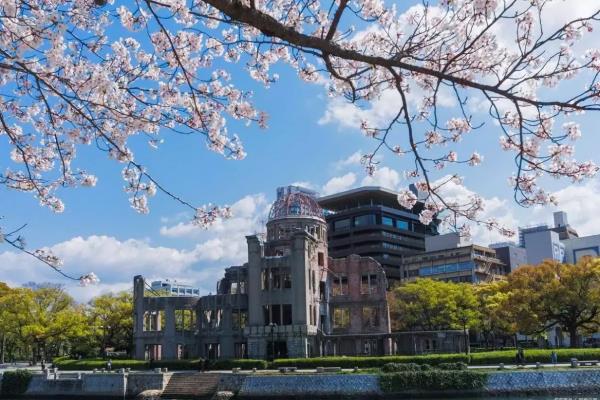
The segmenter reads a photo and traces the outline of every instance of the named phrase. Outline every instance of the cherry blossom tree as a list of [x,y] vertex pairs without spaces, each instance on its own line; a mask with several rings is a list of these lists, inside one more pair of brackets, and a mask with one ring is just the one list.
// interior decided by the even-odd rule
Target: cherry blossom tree
[[[296,70],[300,80],[326,86],[331,97],[341,97],[360,107],[392,90],[399,99],[396,115],[381,124],[365,120],[359,127],[376,145],[362,160],[368,174],[378,167],[377,155],[381,150],[408,157],[405,175],[421,192],[419,196],[407,190],[400,193],[399,204],[410,209],[419,199],[425,203],[420,220],[426,224],[436,218],[468,235],[468,220],[512,235],[495,220],[482,220],[483,201],[477,195],[461,203],[444,197],[444,185],[463,182],[457,173],[450,171],[447,179],[432,180],[432,173],[462,164],[475,167],[484,161],[484,154],[461,154],[461,139],[483,128],[498,132],[500,148],[514,155],[515,166],[509,177],[516,202],[527,207],[556,201],[540,184],[546,176],[577,181],[593,176],[599,169],[593,162],[575,160],[573,143],[582,135],[572,116],[600,109],[600,50],[575,51],[582,38],[591,35],[600,18],[600,9],[550,30],[545,10],[556,0],[443,0],[419,3],[400,13],[395,3],[376,0],[139,0],[128,2],[98,0],[0,0],[0,136],[11,145],[13,166],[0,174],[0,182],[8,188],[30,193],[54,212],[62,212],[59,188],[96,185],[97,177],[77,166],[77,148],[90,144],[123,165],[123,177],[132,208],[147,214],[149,197],[160,191],[194,212],[194,222],[203,227],[230,213],[228,207],[193,205],[156,180],[134,153],[129,142],[138,135],[147,139],[148,145],[159,149],[165,135],[175,133],[201,135],[210,150],[236,160],[246,156],[239,137],[228,132],[226,121],[233,118],[266,129],[268,114],[253,107],[251,88],[234,87],[227,64],[241,64],[259,85],[270,86],[279,79],[270,67],[281,62]],[[469,100],[478,95],[489,116],[480,121],[470,113]],[[38,257],[56,268],[52,254],[44,253]],[[454,106],[445,108],[440,97],[452,95]]]

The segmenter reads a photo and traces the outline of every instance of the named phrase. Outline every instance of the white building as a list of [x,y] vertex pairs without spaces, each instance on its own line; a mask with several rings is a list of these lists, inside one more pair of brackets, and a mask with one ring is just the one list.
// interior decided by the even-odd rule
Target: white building
[[159,293],[163,293],[167,292],[171,296],[200,296],[200,288],[195,288],[189,285],[181,284],[176,281],[172,281],[168,280],[162,281],[160,280],[151,282],[150,289]]

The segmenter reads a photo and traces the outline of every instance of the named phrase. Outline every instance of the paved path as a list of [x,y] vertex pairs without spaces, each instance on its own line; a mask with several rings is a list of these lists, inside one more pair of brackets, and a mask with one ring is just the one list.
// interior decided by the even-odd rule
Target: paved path
[[[41,365],[31,366],[27,363],[18,363],[16,364],[0,364],[0,372],[21,369],[27,369],[33,372],[41,373]],[[569,368],[571,363],[559,363],[555,364],[545,363],[540,365],[545,369],[560,368]],[[523,368],[519,368],[515,365],[505,364],[505,370],[526,369],[536,369],[536,364],[526,364]],[[484,366],[468,366],[469,370],[494,370],[498,369],[498,365],[488,365]],[[315,373],[315,369],[298,369],[297,373]],[[232,373],[231,369],[221,371],[207,371],[207,373]],[[260,373],[279,373],[279,370],[261,370]],[[83,370],[79,371],[60,371],[62,372],[75,373],[79,372],[84,373],[92,373],[88,370]],[[354,369],[343,369],[344,372],[352,372]],[[172,372],[184,372],[182,371],[169,371]]]

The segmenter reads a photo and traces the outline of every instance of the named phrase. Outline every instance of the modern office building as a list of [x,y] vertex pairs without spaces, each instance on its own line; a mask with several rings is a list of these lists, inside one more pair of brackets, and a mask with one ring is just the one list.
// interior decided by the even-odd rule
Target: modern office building
[[[278,188],[278,196],[270,212],[265,240],[257,235],[247,236],[248,263],[226,269],[224,278],[219,281],[216,294],[201,297],[173,295],[167,291],[151,292],[142,276],[134,277],[134,333],[135,355],[137,359],[170,359],[192,357],[215,358],[256,358],[307,357],[321,355],[371,355],[390,354],[393,340],[390,330],[389,314],[386,296],[387,278],[383,267],[372,258],[354,255],[334,260],[328,257],[327,236],[327,224],[312,192],[296,187]],[[426,340],[429,336],[425,335],[418,340]]]
[[519,228],[520,246],[526,249],[527,255],[527,263],[533,265],[538,264],[548,259],[563,262],[565,255],[565,245],[561,243],[559,234],[553,230],[547,225],[538,225],[538,226]]
[[437,235],[437,220],[426,226],[419,221],[419,213],[424,205],[420,202],[411,210],[405,209],[400,206],[397,199],[398,193],[388,189],[370,186],[358,188],[327,196],[318,199],[319,205],[326,210],[326,219],[328,226],[329,255],[333,258],[345,257],[352,254],[371,257],[377,261],[384,267],[387,277],[390,282],[402,280],[401,268],[402,260],[404,256],[425,252],[425,237]]
[[428,278],[456,282],[468,282],[475,283],[492,281],[500,278],[506,274],[507,266],[496,255],[495,249],[471,244],[466,241],[455,232],[443,235],[425,238],[426,248],[424,253],[403,257],[401,265],[402,280],[410,281],[420,278]]

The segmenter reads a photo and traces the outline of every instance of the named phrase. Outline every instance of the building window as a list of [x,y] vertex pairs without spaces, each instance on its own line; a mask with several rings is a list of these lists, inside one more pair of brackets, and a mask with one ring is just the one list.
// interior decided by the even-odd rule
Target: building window
[[235,343],[234,346],[234,355],[236,359],[248,358],[247,357],[247,345],[244,341],[240,343]]
[[271,322],[276,325],[281,325],[281,305],[277,304],[275,304],[270,306],[271,308]]
[[289,270],[284,270],[286,271],[282,273],[283,281],[283,288],[286,289],[290,289],[292,286],[291,278],[291,274]]
[[176,331],[194,331],[196,323],[196,316],[194,310],[184,309],[176,309],[175,312],[175,327]]
[[291,304],[273,304],[271,305],[264,305],[263,308],[264,321],[264,325],[267,326],[271,323],[277,325],[292,325],[292,309]]
[[334,230],[335,231],[346,228],[351,227],[351,219],[344,219],[335,221],[333,226]]
[[375,274],[363,274],[361,278],[361,294],[372,294],[376,293],[377,289],[378,282],[377,281],[377,275]]
[[368,215],[364,215],[358,216],[354,218],[354,222],[355,226],[358,226],[371,225],[375,224],[375,215],[371,214],[366,214]]
[[270,272],[271,278],[271,288],[274,289],[281,289],[281,278],[280,269],[278,268],[271,268],[271,274]]
[[232,311],[232,326],[233,330],[241,330],[245,328],[247,321],[247,315],[248,315],[246,311]]
[[348,308],[336,307],[333,312],[333,329],[345,329],[349,328],[350,324],[350,314]]
[[282,325],[292,325],[292,305],[290,304],[283,304],[282,309]]
[[202,327],[209,329],[217,329],[221,327],[221,323],[222,319],[223,311],[222,309],[211,309],[209,310],[205,310],[203,313]]
[[391,217],[383,216],[382,219],[382,224],[385,225],[390,226],[394,226],[394,221]]
[[396,223],[396,228],[404,230],[410,230],[409,227],[409,222],[402,220],[397,220]]
[[334,277],[333,280],[333,296],[337,296],[346,295],[348,294],[348,281],[347,276],[341,274],[339,275]]
[[464,262],[445,264],[429,267],[424,267],[420,268],[418,272],[419,276],[428,276],[448,273],[452,273],[464,271],[471,271],[474,267],[474,263],[471,261]]
[[318,266],[324,266],[324,253],[322,252],[318,252]]
[[268,269],[263,269],[261,272],[261,289],[264,290],[268,290],[269,288],[269,273]]
[[165,328],[166,320],[165,316],[165,312],[161,310],[162,311],[146,311],[144,314],[144,318],[143,331],[163,331]]
[[379,315],[377,307],[362,307],[362,318],[363,328],[374,328],[379,326]]

